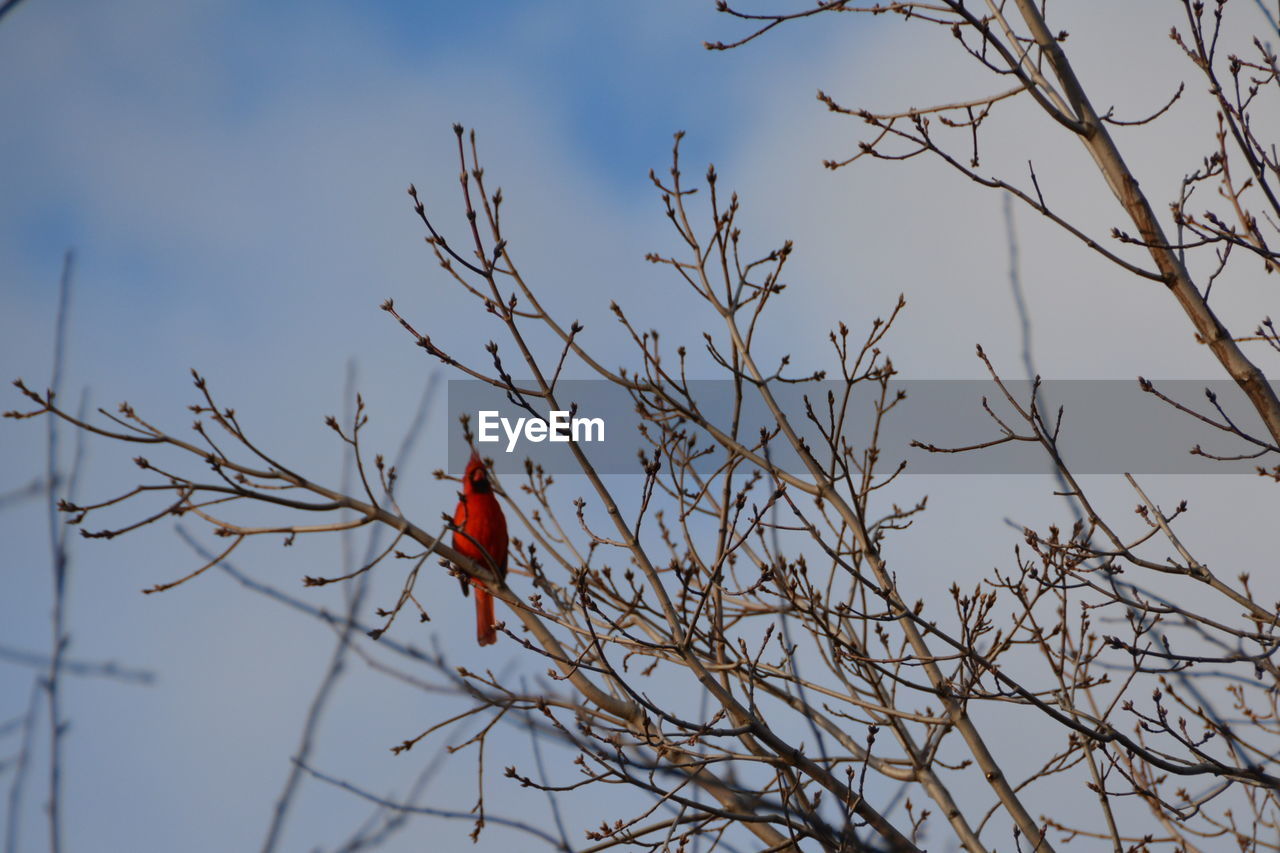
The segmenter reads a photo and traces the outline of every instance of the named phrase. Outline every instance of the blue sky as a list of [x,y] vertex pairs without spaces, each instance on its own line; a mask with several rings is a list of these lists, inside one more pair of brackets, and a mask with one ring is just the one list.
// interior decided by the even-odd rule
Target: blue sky
[[[999,201],[929,163],[825,172],[822,158],[848,156],[861,127],[828,114],[813,98],[820,86],[846,101],[888,106],[942,102],[978,79],[966,64],[928,51],[948,41],[889,20],[845,17],[799,23],[733,54],[709,53],[700,44],[742,34],[708,2],[254,3],[27,0],[0,24],[0,163],[0,360],[6,376],[46,382],[60,258],[70,248],[77,256],[66,389],[108,407],[125,398],[161,425],[186,429],[190,367],[198,367],[268,446],[337,482],[340,455],[321,419],[340,410],[347,361],[357,360],[374,443],[394,448],[433,366],[376,307],[387,296],[449,348],[474,358],[495,330],[436,272],[404,190],[413,181],[451,234],[459,230],[452,122],[476,127],[489,180],[505,188],[513,250],[552,308],[586,321],[588,342],[616,361],[628,357],[606,309],[615,298],[643,322],[695,343],[704,322],[642,255],[676,248],[646,173],[666,170],[673,131],[686,130],[686,173],[699,177],[711,160],[744,200],[743,223],[761,253],[788,237],[798,240],[791,287],[764,345],[823,360],[826,329],[842,316],[857,330],[909,294],[893,359],[911,378],[981,376],[975,341],[1016,369],[1019,350]],[[82,679],[67,683],[67,850],[231,850],[259,845],[332,635],[215,575],[156,598],[137,591],[192,569],[194,557],[166,528],[107,542],[76,542],[70,614],[75,658],[113,660],[155,671],[160,682],[148,688]],[[1042,370],[1059,378],[1217,375],[1170,305],[1124,279],[1033,217],[1017,218]],[[386,750],[442,714],[422,694],[356,671],[326,719],[317,765],[381,792],[404,791],[421,765]],[[0,512],[5,593],[0,599],[0,646],[47,649],[49,598],[43,510],[33,502]],[[1106,31],[1087,27],[1106,3],[1076,9],[1071,48],[1091,60],[1089,79],[1114,80],[1131,114],[1168,98],[1160,75],[1177,66],[1160,26],[1130,46],[1145,62],[1122,59],[1116,33],[1142,32],[1153,3]],[[1105,232],[1118,215],[1085,157],[1033,114],[1010,110],[1021,131],[990,148],[989,161],[1019,168],[1034,151],[1046,192]],[[1047,513],[1054,504],[1043,483],[950,482],[934,483],[932,540],[1003,526],[1002,506]],[[348,795],[308,782],[281,850],[332,844],[368,812]],[[301,574],[333,571],[334,553],[319,542],[281,557],[278,547],[248,549],[238,562],[257,577],[297,593]],[[434,417],[402,488],[403,501],[433,520],[453,494],[427,475],[443,463],[445,422]],[[0,492],[41,471],[42,425],[0,421]],[[923,535],[896,555],[901,565],[937,566],[930,578],[945,586],[956,572],[982,571],[1008,551],[1003,541],[965,556],[965,565],[940,567],[936,543]],[[84,494],[100,499],[134,476],[128,450],[91,442]],[[445,849],[469,848],[469,823],[420,821],[391,850],[419,849],[425,831]],[[431,802],[468,809],[474,766],[462,760],[434,783]],[[0,661],[0,722],[20,712],[33,672]],[[1140,160],[1143,180],[1168,180],[1184,164],[1137,129],[1125,142],[1156,153]],[[22,850],[44,849],[39,769],[23,811]],[[446,638],[468,615],[446,598],[422,637]],[[513,650],[500,646],[487,661],[458,649],[471,665],[512,666]],[[513,815],[541,815],[544,801],[507,794]],[[511,850],[512,837],[492,828],[475,849]],[[1254,283],[1223,310],[1248,307]],[[337,608],[340,598],[316,590],[315,603]]]
[[[0,132],[0,154],[10,166],[0,207],[1,360],[9,374],[46,382],[58,268],[66,248],[77,255],[66,388],[89,388],[95,406],[127,399],[162,424],[186,428],[190,366],[204,370],[265,441],[312,470],[337,477],[339,452],[321,425],[323,414],[339,411],[346,363],[357,359],[377,441],[394,447],[431,367],[376,306],[390,295],[442,339],[474,352],[492,332],[436,277],[404,190],[412,180],[448,225],[457,228],[452,122],[477,127],[490,175],[507,190],[509,215],[529,222],[518,248],[530,267],[558,276],[548,302],[572,302],[606,277],[617,299],[646,274],[641,255],[666,239],[646,171],[665,168],[674,130],[687,129],[693,175],[713,156],[740,149],[748,121],[771,105],[764,94],[778,70],[707,53],[699,44],[724,32],[707,5],[654,4],[644,13],[609,4],[255,4],[26,2],[0,25],[0,110],[13,118]],[[330,632],[213,576],[158,603],[137,590],[191,569],[194,556],[167,530],[143,533],[125,547],[76,541],[69,609],[74,657],[125,663],[157,673],[154,688],[81,678],[67,684],[66,849],[250,849],[260,843],[331,641]],[[353,672],[327,718],[317,764],[380,792],[405,791],[423,762],[386,751],[439,713],[419,695]],[[33,501],[0,514],[7,538],[4,646],[37,651],[47,647],[48,581],[41,508]],[[305,849],[346,837],[369,807],[319,783],[307,783],[281,849]],[[425,474],[443,463],[442,418],[435,417],[405,483],[406,502],[433,518],[453,494]],[[35,424],[3,422],[3,482],[24,483],[38,473],[43,431]],[[92,443],[83,494],[99,499],[132,476],[128,452]],[[296,593],[300,573],[332,572],[333,551],[300,544],[298,555],[258,577]],[[43,849],[43,765],[34,767],[22,816],[20,849]],[[466,811],[475,766],[463,760],[436,781],[427,802]],[[420,849],[423,831],[449,849],[465,843],[470,823],[420,821],[393,849]],[[20,712],[33,672],[0,662],[5,719]],[[441,637],[469,617],[456,606],[450,593],[435,614]],[[510,849],[512,836],[489,829],[479,849]],[[275,547],[246,556],[246,568],[277,565]],[[543,801],[510,805],[513,816],[540,816]],[[604,318],[608,299],[602,291],[588,310]],[[318,594],[307,600],[336,609],[341,599]]]

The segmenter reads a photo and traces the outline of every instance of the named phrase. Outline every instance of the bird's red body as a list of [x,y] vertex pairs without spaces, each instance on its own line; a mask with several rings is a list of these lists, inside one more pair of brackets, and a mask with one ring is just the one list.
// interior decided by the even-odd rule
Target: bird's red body
[[[493,490],[486,468],[477,454],[473,453],[463,478],[463,492],[454,515],[455,530],[452,545],[454,549],[494,572],[501,579],[505,579],[507,568],[508,537],[505,516]],[[481,646],[492,644],[497,641],[493,598],[479,581],[474,579],[470,581],[476,590],[477,640]],[[467,582],[463,580],[463,593],[467,593]]]

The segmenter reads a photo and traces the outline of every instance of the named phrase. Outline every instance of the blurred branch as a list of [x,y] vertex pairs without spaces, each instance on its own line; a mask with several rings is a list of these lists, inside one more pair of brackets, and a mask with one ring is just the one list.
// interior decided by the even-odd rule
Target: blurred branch
[[[353,586],[348,586],[347,610],[337,634],[337,639],[328,665],[305,715],[300,742],[292,759],[290,771],[277,801],[262,849],[263,853],[270,853],[276,848],[290,807],[298,790],[301,770],[310,758],[322,716],[343,672],[352,640],[359,631],[356,618],[363,606],[368,590],[369,576],[366,572]],[[432,397],[437,385],[435,372],[429,376],[419,400],[415,415],[406,431],[392,467],[392,471],[401,471],[407,466],[413,449],[424,426]],[[370,529],[364,560],[365,565],[373,561],[384,527]],[[356,447],[351,447],[344,455],[344,492],[350,491],[351,473],[356,464]],[[343,400],[348,403],[356,398],[356,378],[354,362],[349,362]],[[344,419],[354,435],[358,430],[357,419],[363,415],[358,409]],[[354,570],[348,555],[344,560],[343,573],[349,574]],[[344,543],[348,532],[344,530]]]
[[[474,813],[411,805],[406,803],[399,803],[371,793],[348,782],[326,774],[305,765],[300,764],[301,769],[314,778],[348,792],[390,811],[459,820],[474,821]],[[524,822],[489,814],[485,819],[495,824],[517,830],[552,845],[555,849],[566,850],[555,837],[544,831]]]
[[[75,456],[65,494],[60,497],[55,490],[59,479],[58,437],[59,422],[52,418],[47,424],[47,446],[45,481],[53,584],[51,657],[44,685],[48,695],[47,705],[50,733],[49,772],[49,797],[46,807],[49,824],[50,853],[60,853],[62,848],[61,827],[62,741],[67,724],[62,718],[60,684],[63,659],[69,640],[65,623],[65,613],[69,572],[67,541],[68,527],[59,516],[60,501],[72,501],[83,457],[83,431],[77,430]],[[51,399],[59,394],[62,382],[72,290],[73,254],[69,249],[64,255],[55,325],[52,379],[49,386]],[[87,397],[82,395],[79,409],[82,418]]]
[[40,698],[43,694],[44,690],[40,679],[33,679],[25,715],[21,718],[20,735],[20,745],[8,791],[5,839],[5,853],[15,853],[19,850],[21,809],[24,788],[32,757],[37,730],[37,717]]
[[18,6],[21,0],[3,0],[0,4],[0,19],[2,19],[17,6]]
[[[51,485],[42,477],[36,477],[25,485],[0,494],[0,510],[11,504],[21,503],[26,500],[48,494]],[[61,484],[56,482],[51,486],[55,489]]]
[[[97,677],[146,685],[154,684],[156,680],[155,672],[148,670],[123,666],[113,661],[95,662],[64,658],[59,666],[61,673],[76,676]],[[52,664],[52,658],[47,655],[0,645],[0,660],[34,668],[47,670]]]

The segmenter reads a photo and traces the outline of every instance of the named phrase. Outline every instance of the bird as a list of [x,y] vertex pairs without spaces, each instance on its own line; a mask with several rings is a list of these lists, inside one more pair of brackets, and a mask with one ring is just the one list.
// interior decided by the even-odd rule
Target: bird
[[[454,516],[453,549],[492,571],[500,580],[504,580],[507,572],[508,538],[506,519],[496,496],[484,462],[474,450],[464,473],[463,488]],[[480,646],[492,645],[497,640],[493,598],[479,579],[472,578],[469,583],[476,588],[477,641]],[[468,594],[468,578],[460,578],[464,596]]]

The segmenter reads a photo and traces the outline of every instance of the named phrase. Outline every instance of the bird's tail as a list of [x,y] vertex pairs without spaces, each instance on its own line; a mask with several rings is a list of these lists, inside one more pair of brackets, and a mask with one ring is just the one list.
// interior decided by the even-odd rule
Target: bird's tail
[[497,641],[497,632],[494,627],[495,619],[495,613],[493,597],[484,589],[477,587],[475,597],[477,624],[477,641],[480,646],[492,645]]

